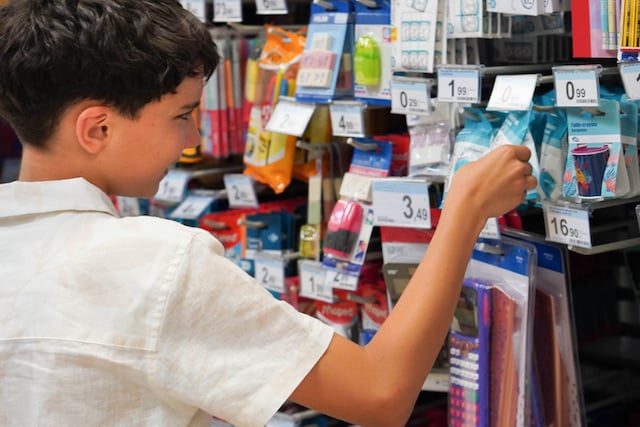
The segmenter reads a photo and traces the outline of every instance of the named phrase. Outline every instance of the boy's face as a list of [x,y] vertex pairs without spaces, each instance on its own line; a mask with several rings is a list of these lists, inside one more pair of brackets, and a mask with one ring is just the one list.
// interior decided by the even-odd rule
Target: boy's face
[[164,95],[160,100],[146,105],[140,112],[136,120],[118,116],[112,137],[114,143],[104,160],[110,163],[108,169],[108,192],[112,194],[139,197],[152,197],[157,191],[160,182],[166,174],[169,166],[177,162],[183,149],[199,145],[201,141],[199,132],[194,121],[192,113],[199,103],[204,83],[203,77],[187,77],[179,86],[175,94]]

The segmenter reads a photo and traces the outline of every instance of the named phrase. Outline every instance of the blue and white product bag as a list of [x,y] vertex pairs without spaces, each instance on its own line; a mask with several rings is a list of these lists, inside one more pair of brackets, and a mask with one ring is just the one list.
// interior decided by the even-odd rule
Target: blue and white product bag
[[540,173],[538,181],[538,192],[541,201],[549,200],[554,201],[558,199],[562,196],[562,188],[563,174],[566,161],[568,144],[567,137],[567,126],[566,113],[562,110],[557,110],[548,114],[541,147],[540,166]]
[[[503,122],[491,143],[491,149],[507,144],[516,145],[523,145],[530,149],[531,155],[529,162],[533,169],[533,175],[537,180],[539,177],[540,167],[536,149],[533,138],[530,131],[529,126],[531,119],[532,111],[531,109],[524,111],[513,111],[509,113]],[[538,195],[537,188],[527,191],[526,200],[534,201],[538,199]]]

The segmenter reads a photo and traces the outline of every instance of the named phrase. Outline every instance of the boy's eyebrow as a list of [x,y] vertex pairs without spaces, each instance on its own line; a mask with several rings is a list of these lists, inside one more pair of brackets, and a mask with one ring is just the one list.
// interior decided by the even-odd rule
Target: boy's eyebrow
[[196,101],[196,102],[185,105],[181,107],[180,106],[180,110],[192,110],[199,106],[200,105],[200,101]]

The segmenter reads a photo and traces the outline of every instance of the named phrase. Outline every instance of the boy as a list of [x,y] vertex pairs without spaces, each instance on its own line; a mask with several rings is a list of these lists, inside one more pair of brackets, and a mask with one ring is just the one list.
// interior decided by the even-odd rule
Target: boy
[[451,185],[435,236],[420,266],[387,321],[367,346],[361,347],[333,333],[332,329],[276,300],[223,256],[222,245],[206,232],[154,217],[119,218],[106,194],[152,197],[169,166],[177,161],[183,148],[196,146],[200,139],[190,114],[198,104],[203,84],[219,60],[207,29],[173,0],[15,0],[0,9],[0,115],[8,120],[24,145],[19,181],[0,186],[0,425],[6,426],[174,426],[209,425],[211,414],[238,426],[263,426],[287,399],[335,417],[366,426],[399,426],[405,423],[449,327],[465,270],[476,238],[488,218],[502,214],[522,201],[526,190],[535,187],[526,147],[503,147],[460,169]]

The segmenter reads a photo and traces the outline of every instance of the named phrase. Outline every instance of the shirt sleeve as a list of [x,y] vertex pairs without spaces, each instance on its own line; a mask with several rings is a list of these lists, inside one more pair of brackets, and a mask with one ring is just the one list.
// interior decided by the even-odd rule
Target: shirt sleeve
[[172,398],[199,408],[236,426],[264,426],[311,369],[326,350],[333,335],[333,329],[312,317],[297,311],[287,303],[277,300],[250,276],[221,254],[220,243],[207,233],[197,233],[182,255],[183,261],[176,271],[175,285],[169,292],[157,343],[157,358],[155,380],[160,388]]

